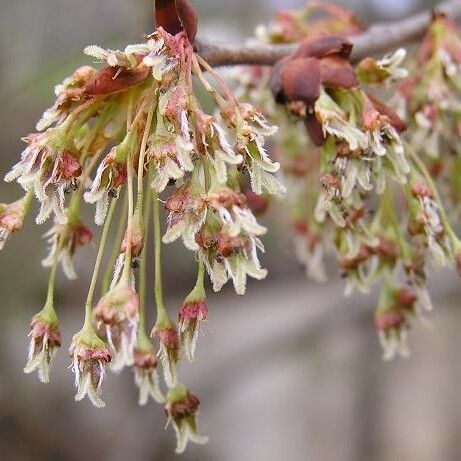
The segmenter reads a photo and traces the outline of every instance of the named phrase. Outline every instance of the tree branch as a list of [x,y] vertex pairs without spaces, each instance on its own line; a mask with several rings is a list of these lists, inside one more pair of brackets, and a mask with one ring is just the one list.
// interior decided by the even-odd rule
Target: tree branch
[[[365,57],[391,50],[409,42],[417,40],[422,37],[431,18],[431,11],[425,11],[402,20],[393,22],[372,25],[365,33],[350,38],[354,45],[351,60],[356,62]],[[292,53],[297,45],[249,45],[213,44],[206,40],[198,38],[196,42],[197,51],[211,66],[238,65],[272,65],[280,59]],[[461,0],[451,0],[440,3],[435,10],[445,13],[454,20],[461,20]]]

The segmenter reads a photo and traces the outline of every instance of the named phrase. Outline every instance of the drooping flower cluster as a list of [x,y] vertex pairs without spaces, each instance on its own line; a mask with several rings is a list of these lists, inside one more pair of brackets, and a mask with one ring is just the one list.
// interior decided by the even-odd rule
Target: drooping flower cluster
[[[193,49],[197,19],[188,1],[157,2],[156,15],[158,27],[143,43],[127,46],[122,52],[89,45],[84,52],[100,65],[81,67],[55,88],[56,100],[37,124],[37,131],[23,139],[28,144],[19,161],[6,176],[7,181],[15,180],[27,192],[23,198],[11,204],[0,205],[0,246],[14,232],[20,230],[34,195],[39,204],[38,225],[52,218],[54,222],[47,235],[50,251],[42,265],[51,268],[47,304],[31,323],[29,358],[25,372],[38,370],[41,381],[48,381],[50,362],[62,342],[53,300],[57,269],[60,263],[68,279],[77,277],[73,262],[78,249],[93,240],[93,231],[82,222],[81,212],[84,202],[95,205],[95,223],[104,227],[85,306],[85,321],[81,330],[73,336],[70,351],[77,390],[76,401],[87,396],[96,407],[103,407],[102,386],[107,370],[117,372],[132,366],[139,391],[139,403],[144,406],[151,397],[158,402],[165,402],[157,369],[160,365],[168,391],[166,411],[178,435],[178,451],[183,451],[188,439],[198,442],[206,440],[196,434],[195,416],[200,401],[179,384],[179,367],[183,355],[193,362],[201,324],[208,318],[204,275],[209,274],[214,290],[219,291],[227,281],[232,280],[237,294],[245,294],[248,276],[262,280],[268,272],[261,267],[257,254],[264,249],[260,238],[267,230],[257,221],[248,204],[243,185],[255,196],[283,194],[285,188],[276,176],[280,165],[271,159],[265,147],[266,139],[277,131],[252,104],[240,101],[225,82]],[[197,283],[179,310],[177,323],[164,306],[161,273],[161,243],[169,243],[181,237],[198,262]],[[149,338],[146,323],[146,248],[152,223],[154,228],[156,321]],[[94,302],[106,247],[112,240],[114,245],[102,282],[99,301]],[[205,112],[197,95],[196,85],[210,94],[216,104],[213,113]],[[159,193],[169,215],[166,230],[162,232]],[[113,219],[120,220],[114,240],[109,238]]]
[[[326,277],[323,261],[325,254],[335,255],[346,282],[345,294],[358,290],[367,293],[375,282],[394,279],[393,285],[400,286],[402,273],[411,291],[416,296],[414,318],[418,317],[432,306],[426,287],[428,265],[456,264],[460,248],[459,241],[451,227],[434,183],[432,165],[419,161],[418,143],[407,143],[405,118],[399,109],[400,117],[386,104],[376,97],[375,89],[385,95],[398,84],[407,97],[407,110],[417,103],[408,89],[420,87],[419,99],[429,98],[423,72],[408,78],[408,72],[401,66],[406,54],[403,48],[379,60],[366,57],[354,67],[349,62],[352,46],[347,37],[360,32],[353,16],[333,5],[325,5],[323,11],[327,16],[310,20],[309,13],[311,3],[302,10],[279,13],[271,26],[258,29],[258,40],[267,43],[299,43],[295,52],[277,63],[269,76],[264,69],[251,69],[238,76],[242,97],[258,101],[261,108],[281,127],[273,142],[274,157],[281,163],[288,192],[295,245],[299,259],[305,264],[307,275],[322,282]],[[436,14],[420,53],[428,63],[437,53],[435,46],[449,48],[454,64],[459,40],[455,25],[442,15]],[[410,323],[406,317],[403,335],[392,335],[394,342],[401,338],[403,343]],[[397,347],[389,347],[385,356],[389,358],[399,351]],[[445,86],[451,80],[444,73],[437,71]],[[268,93],[268,85],[272,91],[274,99],[280,105],[276,108]],[[458,98],[457,91],[452,84],[450,94]],[[452,139],[455,132],[451,131],[445,139]]]
[[[256,218],[267,209],[272,197],[286,193],[297,252],[311,278],[325,280],[324,254],[334,254],[346,282],[346,295],[356,290],[367,293],[375,282],[381,283],[381,292],[374,323],[386,358],[408,355],[407,331],[432,305],[426,286],[429,265],[456,264],[461,273],[461,244],[450,224],[434,179],[448,181],[454,204],[461,196],[456,175],[461,169],[458,145],[461,42],[455,24],[436,12],[420,51],[418,75],[408,77],[401,65],[407,53],[401,49],[379,60],[366,58],[355,66],[351,62],[352,43],[347,38],[365,30],[353,15],[336,5],[313,2],[300,11],[281,12],[271,26],[258,29],[259,40],[268,43],[298,43],[296,50],[269,70],[257,67],[239,72],[240,89],[235,94],[219,74],[194,50],[197,18],[187,0],[157,0],[155,16],[158,28],[141,44],[129,45],[122,51],[89,46],[84,51],[100,65],[81,67],[55,88],[56,100],[37,124],[37,131],[24,138],[27,146],[5,179],[19,183],[26,195],[11,204],[0,204],[0,250],[12,233],[21,229],[34,196],[38,203],[37,224],[54,219],[47,236],[51,251],[42,264],[51,269],[45,306],[32,320],[26,373],[37,371],[42,382],[48,382],[51,361],[62,341],[54,298],[56,276],[60,263],[67,278],[76,278],[73,260],[79,248],[92,242],[93,232],[83,223],[81,210],[85,202],[95,206],[95,223],[103,227],[85,306],[84,327],[72,337],[70,351],[78,401],[87,396],[96,407],[103,407],[102,386],[108,370],[119,372],[131,366],[142,406],[151,399],[165,404],[165,412],[177,435],[177,453],[184,452],[187,442],[206,443],[195,425],[200,401],[180,381],[181,358],[194,362],[199,332],[209,316],[205,286],[206,274],[215,292],[231,281],[237,294],[246,294],[248,277],[260,280],[268,275],[258,259],[265,248],[261,240],[267,229]],[[162,273],[162,245],[181,240],[197,261],[197,281],[179,308],[176,322],[164,304]],[[152,240],[154,251],[156,321],[148,335],[146,308],[148,245]],[[383,95],[403,78],[399,88],[401,117],[375,95],[378,89]],[[199,95],[205,91],[215,106],[210,114]],[[159,203],[164,203],[167,219],[163,230]],[[110,238],[113,220],[119,220],[114,237]],[[413,130],[405,142],[406,121]],[[160,366],[167,391],[163,393],[159,370]],[[102,263],[108,260],[105,273],[100,275]],[[106,258],[109,242],[114,247]],[[311,20],[320,11],[324,17]]]

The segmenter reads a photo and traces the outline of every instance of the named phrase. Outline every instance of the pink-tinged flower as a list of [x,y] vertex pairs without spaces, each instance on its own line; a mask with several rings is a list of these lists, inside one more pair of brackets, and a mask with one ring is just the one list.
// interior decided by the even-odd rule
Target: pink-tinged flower
[[148,341],[148,347],[144,349],[142,348],[136,348],[134,354],[134,366],[135,382],[139,390],[139,396],[138,403],[142,406],[147,404],[150,397],[151,397],[158,403],[163,403],[165,398],[160,388],[159,378],[157,370],[157,358],[153,346]]
[[92,241],[93,235],[89,228],[88,228],[79,221],[73,222],[69,221],[63,225],[57,224],[45,234],[50,245],[49,254],[42,262],[43,267],[51,267],[53,263],[55,252],[60,252],[58,257],[65,275],[71,280],[77,277],[74,267],[73,260],[78,247],[87,245]]
[[214,291],[219,291],[231,278],[237,294],[242,295],[246,292],[247,277],[249,276],[258,280],[264,279],[267,275],[267,270],[262,268],[257,254],[258,250],[265,251],[262,243],[257,237],[244,234],[233,237],[218,229],[213,229],[205,227],[196,235],[196,241],[200,248],[200,254],[212,282]]
[[233,238],[242,234],[247,234],[251,236],[260,236],[266,233],[267,229],[259,224],[251,211],[247,206],[245,195],[238,193],[226,186],[214,184],[206,196],[206,202],[210,210],[214,211],[222,225],[223,231]]
[[434,192],[424,179],[415,175],[410,182],[412,199],[409,210],[409,220],[408,229],[411,235],[423,237],[433,261],[437,265],[445,265],[451,257],[451,247],[442,218],[440,208],[435,198]]
[[72,358],[72,369],[75,375],[75,384],[77,388],[76,401],[80,401],[87,395],[93,405],[100,408],[106,406],[101,397],[102,384],[106,371],[106,369],[111,360],[111,354],[105,344],[91,328],[84,328],[78,333],[74,335],[69,351]]
[[155,166],[156,174],[152,185],[158,192],[162,192],[166,187],[170,180],[177,180],[183,178],[186,173],[194,170],[194,165],[192,160],[193,152],[193,144],[182,136],[182,134],[172,134],[165,128],[163,132],[157,125],[157,133],[150,138],[147,155],[150,163]]
[[185,386],[179,384],[168,391],[166,399],[167,402],[165,408],[169,423],[171,422],[175,431],[177,440],[176,453],[183,453],[189,441],[199,444],[204,444],[208,442],[208,438],[197,433],[196,417],[200,403],[199,399],[187,390]]
[[156,325],[152,331],[152,336],[159,341],[159,351],[157,355],[160,357],[162,364],[164,379],[168,387],[174,387],[177,383],[177,364],[179,360],[180,347],[178,333],[174,325],[170,321],[168,325]]
[[44,308],[42,311],[34,316],[31,322],[30,341],[27,363],[23,371],[28,374],[37,371],[40,381],[44,383],[49,382],[49,378],[50,364],[58,349],[61,345],[61,334],[58,327],[58,319],[53,309]]
[[197,132],[197,137],[204,153],[208,154],[212,162],[218,181],[223,184],[227,183],[228,175],[228,167],[239,165],[243,162],[243,156],[236,152],[229,142],[225,130],[221,127],[216,118],[205,114],[202,111],[197,114],[196,128]]
[[20,160],[5,177],[5,181],[10,182],[15,180],[27,190],[33,190],[41,205],[39,213],[36,219],[37,223],[42,224],[53,212],[59,222],[65,222],[65,194],[70,189],[75,188],[76,182],[82,171],[78,155],[74,150],[74,146],[68,146],[61,128],[51,128],[43,133],[34,133],[23,139],[29,145],[23,152]]
[[83,98],[83,89],[87,82],[94,76],[97,70],[90,66],[83,66],[76,69],[72,75],[64,80],[62,83],[55,86],[55,94],[57,98],[53,106],[46,110],[37,124],[35,128],[39,131],[46,129],[53,125],[62,123],[70,113]]
[[378,307],[375,316],[374,322],[383,351],[383,360],[391,360],[397,355],[404,357],[408,357],[410,353],[407,342],[407,338],[411,320],[415,319],[417,314],[416,309],[416,303],[418,298],[414,291],[408,288],[395,288],[387,286],[383,286]]
[[169,212],[168,219],[168,227],[162,239],[164,243],[171,243],[181,237],[185,247],[195,252],[198,248],[196,241],[196,236],[205,222],[207,214],[207,210],[204,191],[193,179],[179,188],[165,201],[165,209]]
[[131,366],[134,360],[133,355],[137,335],[139,320],[139,298],[137,293],[128,285],[121,281],[105,295],[100,300],[93,313],[96,324],[102,335],[106,337],[113,359],[110,367],[115,371],[119,371],[125,366]]
[[0,250],[3,249],[6,242],[12,233],[16,232],[22,229],[25,217],[27,213],[32,195],[28,194],[22,198],[10,204],[4,204],[0,203]]
[[305,267],[307,276],[313,280],[320,282],[324,282],[326,279],[326,273],[324,265],[324,243],[321,234],[312,229],[307,222],[299,221],[295,221],[293,224],[295,235],[294,241],[297,255],[299,260]]
[[87,202],[96,204],[96,209],[95,220],[96,224],[100,225],[104,222],[108,208],[109,196],[117,195],[119,187],[125,184],[127,178],[126,151],[128,141],[124,142],[109,152],[100,164],[98,168],[94,179],[89,191],[85,192],[84,197]]
[[208,315],[208,307],[204,299],[192,299],[194,293],[191,293],[192,297],[188,296],[181,307],[179,313],[179,322],[178,326],[180,334],[181,343],[187,357],[190,362],[194,362],[197,341],[201,323],[207,319]]
[[280,163],[272,161],[264,146],[265,137],[270,136],[276,133],[278,129],[276,126],[269,125],[264,116],[260,113],[250,104],[246,103],[242,103],[237,106],[232,106],[227,109],[222,111],[221,115],[228,127],[235,131],[237,152],[243,156],[244,164],[249,171],[253,191],[259,195],[266,191],[271,194],[281,194],[286,191],[285,187],[274,175],[280,168]]

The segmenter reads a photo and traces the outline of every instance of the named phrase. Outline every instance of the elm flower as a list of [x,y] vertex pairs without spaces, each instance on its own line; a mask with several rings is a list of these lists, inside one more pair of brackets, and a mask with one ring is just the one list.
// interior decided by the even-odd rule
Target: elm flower
[[27,363],[23,371],[28,374],[37,370],[40,381],[44,383],[49,383],[49,378],[50,364],[57,352],[57,350],[61,345],[61,335],[58,325],[58,320],[56,313],[52,304],[47,304],[40,312],[33,317],[31,322],[30,341]]
[[101,398],[102,384],[106,373],[106,369],[112,358],[111,354],[104,341],[98,337],[95,331],[91,327],[85,327],[79,332],[74,335],[69,351],[72,358],[72,367],[75,377],[75,384],[77,388],[76,401],[80,401],[87,395],[93,405],[100,408],[106,406]]
[[264,247],[261,241],[257,237],[250,235],[245,235],[231,236],[223,231],[218,231],[215,236],[211,237],[212,232],[205,227],[197,236],[197,242],[200,247],[199,252],[212,282],[214,291],[220,291],[224,284],[231,279],[237,294],[241,295],[245,294],[248,276],[260,280],[264,279],[267,275],[267,270],[262,268],[257,254],[258,250],[264,251]]
[[274,175],[280,168],[280,164],[271,160],[264,146],[264,140],[266,136],[271,136],[277,132],[278,128],[275,126],[269,125],[264,116],[255,109],[251,104],[246,103],[230,107],[220,113],[222,117],[229,127],[235,130],[236,142],[236,148],[239,154],[243,156],[245,165],[250,175],[252,189],[256,194],[261,195],[264,190],[273,195],[283,194],[286,189]]
[[379,339],[383,349],[383,360],[392,360],[397,354],[404,358],[408,357],[410,353],[407,342],[408,330],[410,326],[410,321],[416,318],[415,304],[417,300],[416,294],[411,290],[407,288],[398,288],[389,286],[386,282],[382,288],[378,307],[375,316],[375,327],[378,333]]
[[150,397],[151,397],[158,403],[163,403],[165,398],[160,388],[159,378],[157,370],[157,360],[154,348],[149,339],[146,336],[143,341],[140,341],[138,336],[138,342],[134,352],[134,362],[133,367],[135,378],[135,383],[139,390],[139,397],[138,401],[139,405],[143,406],[147,404]]
[[361,83],[366,84],[381,84],[407,78],[409,74],[407,70],[400,66],[406,57],[406,49],[400,48],[393,53],[386,55],[382,59],[376,60],[372,58],[365,58],[357,65],[357,76]]
[[167,320],[157,322],[152,331],[151,336],[157,339],[159,343],[159,350],[157,356],[159,356],[161,360],[165,383],[170,387],[177,385],[177,366],[179,359],[180,348],[178,332],[173,323],[169,319]]
[[42,262],[43,267],[51,267],[53,263],[55,252],[59,253],[58,257],[64,272],[67,278],[72,280],[77,277],[74,267],[73,260],[78,247],[88,245],[92,240],[93,236],[91,231],[83,224],[79,220],[75,222],[70,220],[65,224],[57,224],[45,234],[45,238],[48,238],[48,242],[50,246],[48,256]]
[[442,220],[440,208],[435,199],[434,192],[424,179],[414,175],[411,182],[411,196],[409,206],[409,219],[408,229],[411,235],[423,238],[434,263],[438,265],[446,265],[452,254],[452,249],[444,224]]
[[0,251],[3,249],[6,242],[12,233],[16,232],[22,229],[25,217],[29,209],[32,197],[31,193],[25,194],[25,196],[18,200],[9,204],[0,203]]
[[65,212],[65,193],[76,187],[76,181],[82,171],[78,155],[74,150],[76,148],[66,142],[63,128],[51,128],[43,133],[34,133],[23,139],[29,145],[23,152],[20,160],[5,177],[5,181],[10,182],[16,179],[20,185],[27,190],[33,190],[41,206],[36,220],[40,225],[47,220],[51,214],[55,214],[57,220],[62,223],[66,221]]
[[97,70],[90,66],[82,66],[74,71],[72,75],[64,80],[62,83],[55,86],[55,90],[56,100],[52,107],[45,111],[36,126],[37,131],[42,131],[53,125],[63,123],[76,104],[82,97],[82,93],[85,86],[94,76]]
[[147,154],[149,163],[153,164],[157,173],[152,185],[158,192],[162,192],[166,187],[170,180],[178,180],[184,177],[187,172],[193,171],[194,167],[192,160],[193,146],[191,142],[180,135],[172,134],[158,121],[156,133],[150,137]]
[[181,237],[185,247],[193,251],[197,250],[196,236],[206,221],[207,213],[205,194],[203,189],[193,176],[191,180],[178,188],[165,202],[165,209],[169,212],[167,222],[168,223],[167,230],[162,239],[164,243],[171,243]]
[[183,302],[179,312],[179,318],[178,327],[180,335],[181,345],[185,352],[189,362],[193,362],[195,358],[195,353],[197,341],[201,323],[208,318],[208,307],[206,303],[206,295],[204,285],[204,265],[200,262],[196,284]]
[[139,299],[138,295],[131,286],[122,280],[101,298],[94,310],[93,314],[97,327],[101,334],[105,336],[107,342],[112,356],[111,369],[117,372],[126,366],[132,366],[134,359],[133,355],[136,342],[139,319]]
[[221,184],[225,184],[228,179],[228,168],[234,166],[240,165],[243,161],[243,156],[235,151],[230,144],[225,130],[221,127],[216,118],[199,112],[197,119],[197,129],[200,136],[200,140],[205,152],[210,156],[214,170],[215,170],[217,179]]
[[127,152],[128,145],[131,137],[127,136],[122,144],[112,149],[103,160],[98,167],[95,177],[89,190],[84,195],[85,201],[91,204],[96,204],[96,209],[95,220],[96,224],[100,225],[104,222],[107,212],[110,196],[117,196],[119,188],[126,182],[127,174],[126,166]]
[[184,385],[178,384],[167,392],[165,409],[168,419],[168,423],[172,424],[175,431],[177,443],[175,452],[179,454],[184,452],[189,441],[199,444],[204,444],[208,442],[208,438],[197,433],[196,420],[197,413],[200,402],[198,398],[187,390]]

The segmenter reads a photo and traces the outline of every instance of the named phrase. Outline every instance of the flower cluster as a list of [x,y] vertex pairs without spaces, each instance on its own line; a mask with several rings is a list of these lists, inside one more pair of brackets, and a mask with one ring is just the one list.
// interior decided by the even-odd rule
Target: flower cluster
[[461,145],[459,141],[460,129],[460,109],[461,99],[460,95],[461,79],[461,32],[456,24],[443,14],[435,12],[424,39],[417,54],[414,65],[414,72],[398,86],[398,92],[394,99],[396,107],[409,124],[408,140],[426,164],[432,176],[440,182],[446,192],[446,198],[452,209],[459,209],[459,199],[461,192],[458,179],[461,166]]
[[[204,277],[208,273],[215,292],[231,279],[238,294],[245,294],[248,276],[261,280],[267,275],[257,256],[264,249],[260,237],[267,231],[256,219],[247,201],[249,190],[256,197],[281,194],[286,190],[276,175],[281,165],[271,159],[265,147],[266,139],[277,131],[252,104],[240,101],[223,79],[194,51],[193,42],[196,30],[196,17],[188,2],[157,2],[156,15],[158,28],[143,43],[128,46],[123,50],[107,50],[98,46],[88,46],[84,52],[100,65],[81,67],[55,89],[56,100],[37,124],[37,132],[23,138],[27,145],[19,161],[6,176],[7,181],[17,181],[27,194],[15,203],[0,205],[0,246],[14,232],[20,230],[34,196],[39,204],[38,225],[53,218],[53,225],[47,234],[50,250],[42,265],[51,269],[46,307],[32,319],[27,373],[37,370],[42,381],[48,381],[50,363],[62,341],[54,301],[56,274],[60,264],[69,279],[77,278],[73,263],[79,248],[93,241],[93,231],[81,221],[84,203],[95,204],[95,224],[103,226],[94,270],[85,305],[85,320],[82,329],[73,336],[70,351],[77,390],[76,401],[87,396],[96,407],[103,407],[102,386],[108,370],[116,372],[131,366],[139,392],[139,403],[144,406],[151,396],[157,402],[166,402],[166,412],[178,435],[178,451],[183,451],[188,440],[204,442],[196,433],[195,415],[200,401],[180,384],[178,367],[183,356],[193,362],[201,325],[208,317]],[[164,306],[161,270],[161,246],[179,239],[193,252],[198,263],[197,283],[179,308],[177,323]],[[146,322],[147,260],[146,249],[152,224],[155,255],[155,279],[153,287],[156,303],[157,319],[149,337]],[[106,248],[110,241],[114,244],[101,285],[99,302],[95,298]],[[201,90],[209,93],[215,103],[213,112],[207,114],[198,96]],[[160,202],[164,202],[168,217],[165,233],[161,224]],[[165,401],[158,372],[160,366],[168,390]],[[114,238],[110,238],[112,222],[119,221]]]
[[[48,382],[51,362],[62,342],[54,296],[59,264],[69,279],[77,276],[73,263],[79,248],[93,241],[93,232],[81,219],[84,203],[95,205],[95,223],[103,228],[85,303],[83,328],[73,336],[69,350],[77,389],[76,401],[87,396],[96,407],[103,407],[102,386],[107,372],[132,368],[141,406],[151,399],[163,404],[177,437],[177,453],[184,452],[187,442],[205,443],[207,439],[197,433],[196,419],[200,402],[180,381],[181,360],[195,361],[198,336],[210,313],[206,293],[206,276],[217,293],[230,281],[238,295],[245,295],[249,278],[263,280],[267,274],[260,261],[266,229],[256,218],[268,208],[272,197],[285,195],[297,252],[310,277],[324,281],[327,275],[323,263],[326,254],[333,254],[346,281],[345,293],[368,292],[375,282],[382,286],[374,323],[386,358],[408,355],[407,330],[433,307],[426,286],[429,266],[455,264],[461,273],[461,244],[452,228],[437,187],[448,182],[451,201],[459,204],[461,159],[458,154],[461,42],[457,27],[442,14],[435,13],[418,57],[418,76],[410,75],[400,66],[407,55],[403,48],[379,60],[367,58],[355,65],[351,61],[352,44],[347,37],[365,30],[352,14],[335,5],[313,2],[300,11],[281,12],[272,25],[258,29],[259,42],[299,44],[294,52],[274,65],[272,70],[257,67],[239,72],[240,87],[235,93],[226,82],[196,51],[197,17],[187,0],[156,0],[156,29],[144,42],[115,51],[89,45],[84,52],[100,64],[81,67],[55,88],[56,100],[37,123],[36,132],[25,137],[26,148],[4,180],[17,182],[26,193],[17,201],[0,205],[0,251],[11,234],[21,229],[34,197],[38,203],[37,224],[54,219],[47,237],[51,250],[42,265],[51,268],[45,305],[32,319],[26,373],[37,371],[41,381]],[[164,303],[162,272],[162,245],[180,240],[197,262],[197,279],[174,318]],[[156,320],[149,332],[146,301],[149,288],[155,297]],[[148,244],[154,246],[154,281],[147,284]],[[384,100],[394,88],[399,81],[396,113]],[[163,230],[159,203],[163,203],[167,217]]]
[[[308,276],[320,281],[325,280],[324,258],[326,254],[334,255],[346,283],[345,294],[358,290],[367,294],[374,283],[381,283],[382,294],[376,317],[384,310],[399,311],[398,328],[387,328],[387,321],[376,321],[376,327],[388,359],[405,348],[405,337],[410,324],[408,311],[415,320],[432,307],[426,286],[428,265],[457,265],[460,243],[449,222],[433,179],[440,172],[431,161],[419,157],[420,150],[428,147],[426,136],[420,132],[419,144],[413,137],[417,109],[432,95],[426,88],[449,88],[435,93],[439,99],[432,101],[431,107],[448,107],[441,99],[442,94],[453,103],[459,96],[453,83],[459,39],[455,25],[442,15],[436,13],[420,52],[418,76],[410,76],[401,65],[407,54],[401,49],[380,59],[366,58],[353,67],[349,60],[352,48],[349,36],[360,32],[352,15],[329,4],[322,9],[328,15],[319,19],[309,17],[311,3],[302,10],[279,13],[271,26],[258,29],[258,40],[267,43],[299,43],[296,52],[276,63],[270,75],[263,69],[251,69],[238,76],[242,97],[259,103],[262,109],[280,128],[273,142],[273,154],[281,164],[285,181],[296,250]],[[389,301],[389,286],[400,287],[416,296],[411,309],[394,308],[400,303]],[[444,127],[447,141],[452,143],[458,119],[454,116],[449,124],[437,119]],[[386,97],[392,89],[406,98],[393,97],[386,104],[376,96],[376,90]],[[450,156],[447,166],[456,175],[455,156]],[[391,107],[396,102],[405,103],[406,115],[398,105],[396,113]],[[447,55],[451,56],[452,69],[447,74]],[[338,27],[338,18],[343,18],[342,27]],[[268,86],[272,90],[273,100],[268,93]],[[410,134],[404,134],[408,123]],[[441,136],[442,130],[437,128],[437,136]],[[407,283],[407,287],[402,285],[402,277]],[[450,193],[456,199],[454,189]]]

